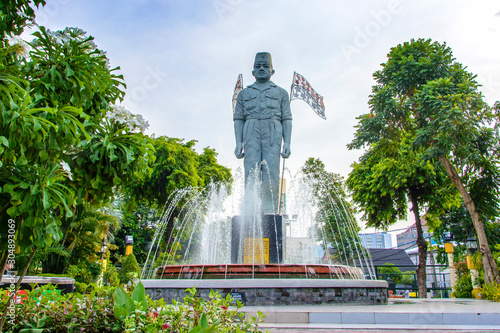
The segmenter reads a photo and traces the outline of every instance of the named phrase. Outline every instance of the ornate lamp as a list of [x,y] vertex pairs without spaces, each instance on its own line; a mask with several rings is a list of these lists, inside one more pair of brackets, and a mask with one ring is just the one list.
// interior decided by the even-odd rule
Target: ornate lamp
[[469,237],[467,238],[465,243],[467,248],[472,254],[476,251],[478,247],[476,239],[473,237],[471,232],[469,232]]
[[101,258],[102,260],[104,255],[107,251],[107,246],[106,241],[104,236],[101,244],[100,255],[101,253]]
[[445,231],[443,234],[443,239],[445,243],[453,241],[453,233],[452,235],[451,231]]
[[126,246],[125,255],[127,255],[127,256],[132,253],[133,249],[134,240],[132,235],[128,235],[126,236],[125,237],[125,244]]
[[133,245],[134,241],[133,242],[133,237],[132,235],[129,235],[125,236],[125,245]]

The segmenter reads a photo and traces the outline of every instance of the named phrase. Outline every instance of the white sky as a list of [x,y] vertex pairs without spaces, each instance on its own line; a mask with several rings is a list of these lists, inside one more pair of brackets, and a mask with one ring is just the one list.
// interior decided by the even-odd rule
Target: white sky
[[368,112],[367,100],[373,83],[372,75],[385,60],[390,48],[413,38],[430,38],[451,47],[457,60],[478,76],[488,103],[500,100],[500,4],[497,0],[474,1],[456,0],[452,1],[426,0],[415,1],[361,0],[275,0],[184,0],[47,0],[47,5],[37,13],[37,22],[55,31],[69,26],[81,28],[93,36],[98,47],[107,52],[113,66],[119,66],[127,84],[127,93],[124,104],[131,112],[142,114],[150,123],[149,134],[198,140],[197,151],[209,145],[219,153],[219,162],[233,169],[241,167],[243,162],[235,158],[231,99],[238,74],[243,73],[245,87],[254,81],[251,73],[255,52],[270,51],[276,73],[271,80],[289,91],[294,70],[302,74],[325,100],[327,121],[319,118],[305,102],[298,100],[291,101],[293,117],[292,154],[285,164],[293,172],[297,171],[309,157],[321,158],[328,170],[347,177],[351,165],[361,155],[362,151],[348,151],[346,145],[353,139],[357,116]]

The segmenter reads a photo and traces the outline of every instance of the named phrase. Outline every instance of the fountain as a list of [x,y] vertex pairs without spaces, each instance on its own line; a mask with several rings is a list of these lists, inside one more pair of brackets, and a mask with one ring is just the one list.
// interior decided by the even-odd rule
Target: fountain
[[[321,188],[328,185],[315,177],[287,177],[292,180],[287,192],[283,179],[280,183],[280,158],[290,157],[292,118],[288,93],[269,80],[274,73],[271,56],[268,52],[256,53],[252,74],[257,81],[245,89],[235,90],[233,115],[236,144],[235,157],[244,159],[244,175],[236,173],[232,187],[214,183],[204,189],[183,189],[173,194],[159,220],[142,276],[146,290],[154,298],[162,297],[167,301],[183,298],[184,289],[196,286],[202,297],[214,288],[224,295],[229,294],[251,305],[338,303],[352,303],[373,304],[386,302],[387,282],[373,280],[374,274],[366,251],[359,242],[355,220],[344,204],[341,197]],[[325,111],[322,99],[303,78],[295,73],[291,98],[304,98],[317,111]],[[323,198],[319,199],[317,193],[322,193]],[[335,253],[335,263],[330,257]],[[237,87],[242,87],[238,79]]]
[[[334,303],[377,304],[387,302],[386,281],[376,281],[372,264],[366,249],[361,246],[357,233],[356,222],[351,213],[346,213],[340,197],[328,198],[330,214],[342,218],[329,225],[335,230],[328,231],[313,189],[318,181],[301,173],[295,175],[287,174],[287,191],[283,185],[283,215],[265,215],[248,213],[244,198],[259,192],[259,181],[245,187],[242,172],[238,170],[231,185],[211,184],[203,189],[182,189],[172,195],[155,225],[156,231],[141,277],[148,293],[154,299],[163,298],[167,301],[182,299],[185,294],[184,289],[196,286],[202,296],[207,296],[211,289],[217,290],[224,296],[230,293],[235,298],[246,301],[248,305],[303,304]],[[259,196],[255,194],[252,209],[260,210]],[[164,238],[170,220],[172,226],[169,240]],[[343,230],[342,236],[334,231]],[[164,253],[167,247],[173,250]]]

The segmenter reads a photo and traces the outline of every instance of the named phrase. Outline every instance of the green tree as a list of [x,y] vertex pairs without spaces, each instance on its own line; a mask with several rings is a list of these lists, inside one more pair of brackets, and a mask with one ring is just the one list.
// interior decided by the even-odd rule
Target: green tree
[[408,131],[399,130],[400,140],[388,140],[382,139],[372,144],[367,152],[360,159],[359,163],[354,163],[353,168],[347,180],[347,185],[353,193],[353,199],[359,206],[364,213],[363,217],[367,222],[367,226],[386,229],[400,219],[407,219],[408,203],[412,204],[411,208],[416,222],[419,262],[417,270],[417,281],[420,297],[425,298],[427,294],[426,278],[427,243],[423,234],[421,210],[425,210],[429,215],[436,214],[457,203],[457,193],[448,178],[443,168],[437,167],[429,162],[420,163],[422,149],[419,151],[411,148],[411,137]]
[[158,214],[156,210],[144,203],[140,203],[135,205],[133,209],[125,210],[123,217],[123,222],[122,226],[115,235],[115,243],[117,246],[116,254],[124,256],[126,247],[125,242],[125,236],[132,235],[134,240],[133,249],[134,253],[138,262],[144,263],[147,259],[147,255],[152,244],[153,237],[155,232],[155,227],[154,222],[158,220]]
[[[349,265],[360,265],[359,254],[365,250],[360,241],[358,235],[360,229],[353,214],[353,210],[348,200],[343,179],[339,174],[328,172],[324,164],[320,159],[314,158],[309,158],[305,163],[302,169],[303,174],[308,178],[313,187],[314,195],[318,203],[319,210],[316,215],[317,230],[317,234],[325,250],[331,251],[332,260],[339,261],[344,264]],[[327,249],[331,247],[335,249]],[[365,264],[361,261],[361,265]]]
[[[126,194],[130,196],[126,216],[126,224],[120,233],[119,241],[127,234],[131,234],[138,239],[138,257],[142,259],[145,254],[145,245],[152,240],[154,232],[151,217],[160,216],[165,205],[176,191],[187,188],[202,188],[212,181],[226,183],[230,181],[231,177],[230,170],[217,162],[217,153],[212,148],[205,148],[203,154],[199,154],[194,150],[195,140],[185,142],[181,139],[162,136],[154,139],[155,161],[152,165],[152,173],[143,179],[138,179],[126,189]],[[172,239],[174,221],[180,212],[183,203],[182,199],[177,205],[167,224],[163,238],[168,244]],[[154,209],[156,213],[149,210]]]
[[208,147],[204,147],[202,155],[201,153],[198,158],[199,164],[199,172],[202,177],[204,185],[207,185],[212,182],[215,183],[227,183],[231,178],[231,173],[228,168],[218,164],[217,157],[218,153],[213,149]]
[[395,266],[391,263],[387,263],[383,266],[378,268],[379,277],[381,275],[385,281],[388,277],[396,284],[402,284],[409,285],[413,284],[414,280],[414,276],[415,272],[411,271],[407,271],[403,273],[399,268]]
[[[52,32],[42,27],[35,33],[29,54],[19,34],[34,16],[32,5],[38,6],[46,1],[4,1],[0,6],[0,147],[0,216],[2,221],[15,220],[16,243],[31,251],[25,267],[20,274],[19,285],[38,249],[45,250],[58,243],[62,238],[61,223],[74,215],[75,203],[100,206],[104,202],[111,201],[116,190],[130,181],[148,172],[148,164],[154,159],[153,148],[148,138],[141,133],[145,125],[142,118],[114,105],[123,97],[124,84],[121,76],[113,74],[119,68],[109,69],[106,54],[97,48],[92,38],[80,29],[73,28]],[[1,247],[5,263],[8,241],[6,237],[7,224],[0,224],[2,238]],[[6,316],[6,308],[0,323],[0,331]],[[69,172],[62,165],[69,166]]]
[[121,284],[127,284],[132,281],[136,278],[140,277],[140,271],[141,273],[140,267],[138,263],[134,254],[130,253],[129,255],[125,256],[122,260],[122,266],[118,273],[118,278]]
[[16,35],[20,35],[28,24],[35,19],[34,7],[44,6],[47,1],[43,0],[4,0],[0,4],[0,38],[4,37],[6,33],[12,33]]
[[[442,215],[438,217],[438,221],[433,228],[434,236],[433,237],[437,244],[442,244],[443,242],[442,236],[445,231],[450,231],[453,235],[455,243],[456,241],[455,252],[455,261],[463,260],[464,256],[468,251],[465,245],[466,240],[470,236],[473,229],[473,224],[470,215],[467,210],[466,206],[462,203],[462,205],[458,207],[453,207],[450,209],[445,211]],[[500,229],[497,224],[489,221],[485,221],[485,230],[489,241],[497,246],[500,244]],[[443,248],[439,247],[438,250],[438,262],[442,264],[448,264],[447,256]],[[498,254],[495,256],[495,251],[492,252],[499,265]]]
[[418,151],[422,150],[421,162],[440,162],[460,194],[471,216],[484,258],[483,262],[486,282],[496,281],[500,282],[500,278],[496,263],[492,256],[485,230],[483,221],[498,215],[499,203],[498,182],[500,173],[498,169],[499,114],[497,108],[490,108],[484,102],[474,75],[466,71],[464,67],[453,58],[451,49],[444,44],[420,39],[401,44],[391,49],[386,63],[382,64],[382,69],[374,73],[376,84],[370,97],[371,113],[361,116],[356,135],[350,147],[358,148],[375,143],[383,139],[391,141],[398,140],[398,133],[402,130],[414,133],[411,137],[411,146]]

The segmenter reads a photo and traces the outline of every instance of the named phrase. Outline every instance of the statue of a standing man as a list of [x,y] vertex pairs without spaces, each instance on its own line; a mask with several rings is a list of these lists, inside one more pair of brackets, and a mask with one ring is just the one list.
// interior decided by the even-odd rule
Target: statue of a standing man
[[[292,123],[292,118],[289,99],[287,91],[273,83],[270,79],[274,72],[270,53],[262,52],[256,54],[254,65],[252,73],[257,81],[239,92],[233,118],[236,142],[235,156],[240,159],[244,157],[245,177],[245,182],[248,183],[250,173],[255,167],[259,168],[262,184],[262,209],[264,214],[276,214],[278,210],[279,196],[280,151],[283,158],[288,158],[290,154],[290,147]],[[283,151],[280,150],[283,141]]]

